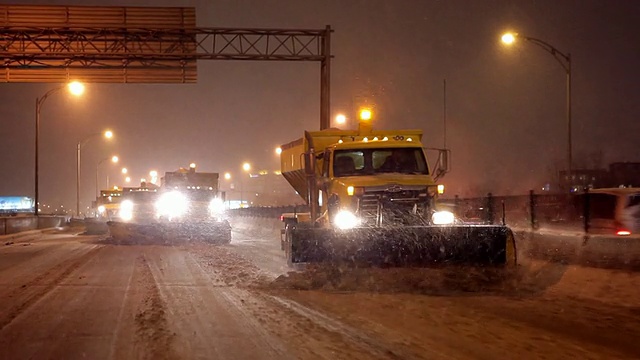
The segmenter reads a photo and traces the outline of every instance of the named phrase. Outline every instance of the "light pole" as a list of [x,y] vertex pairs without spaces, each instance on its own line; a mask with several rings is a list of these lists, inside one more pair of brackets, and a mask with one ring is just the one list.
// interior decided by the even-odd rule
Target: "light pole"
[[564,53],[545,41],[535,38],[521,35],[516,33],[505,33],[501,38],[502,42],[508,45],[513,44],[519,37],[540,47],[552,55],[560,64],[565,71],[566,75],[566,105],[567,139],[567,174],[569,181],[571,181],[572,173],[572,123],[571,100],[571,66],[572,62],[570,53]]
[[96,193],[96,198],[98,198],[100,193],[99,192],[99,168],[102,163],[110,159],[112,163],[118,163],[119,159],[118,156],[115,156],[115,155],[110,158],[105,158],[101,160],[97,163],[96,170],[96,177],[95,181]]
[[[241,190],[240,205],[242,208],[244,194],[243,193],[243,183],[242,176],[240,176],[240,184]],[[247,162],[246,162],[242,165],[242,169],[246,172],[248,173],[251,169],[251,164]]]
[[41,108],[48,97],[53,94],[65,88],[66,87],[70,93],[76,96],[80,96],[84,91],[84,84],[75,81],[50,90],[43,95],[42,97],[36,98],[35,119],[35,168],[34,191],[34,212],[35,216],[38,216],[39,191],[39,136],[40,116]]
[[150,182],[155,185],[157,183],[158,177],[158,171],[154,170],[151,170],[149,173],[151,179]]
[[103,135],[105,138],[110,139],[113,137],[113,131],[108,130],[103,133],[99,133],[93,134],[78,142],[76,150],[77,159],[76,184],[76,216],[80,217],[80,190],[81,168],[81,150],[84,145],[91,139],[95,137]]
[[[224,179],[228,181],[230,181],[232,177],[231,173],[227,172],[225,172],[224,175]],[[229,202],[229,207],[230,205],[231,199],[229,193],[229,197],[227,201]],[[229,190],[232,190],[231,184]]]

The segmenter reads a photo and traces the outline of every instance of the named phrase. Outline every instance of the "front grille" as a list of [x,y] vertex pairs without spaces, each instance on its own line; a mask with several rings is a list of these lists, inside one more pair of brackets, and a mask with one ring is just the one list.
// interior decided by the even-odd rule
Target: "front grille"
[[404,188],[396,186],[390,190],[392,191],[379,189],[366,189],[363,195],[359,198],[358,209],[358,214],[365,226],[400,226],[425,225],[425,215],[429,202],[425,187],[415,188]]

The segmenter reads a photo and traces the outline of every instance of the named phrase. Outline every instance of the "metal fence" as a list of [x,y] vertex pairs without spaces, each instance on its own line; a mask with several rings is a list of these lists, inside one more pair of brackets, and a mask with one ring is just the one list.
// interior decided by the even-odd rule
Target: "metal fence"
[[[440,207],[451,211],[464,222],[482,224],[504,224],[514,227],[536,229],[542,227],[559,226],[580,229],[587,229],[589,224],[590,202],[585,200],[585,194],[539,194],[531,190],[529,194],[510,196],[495,196],[490,193],[483,197],[467,198],[440,199],[438,203]],[[264,207],[253,207],[230,210],[231,216],[279,218],[283,213],[309,212],[308,206],[296,206]]]
[[585,194],[537,194],[531,190],[528,195],[505,196],[495,196],[490,193],[483,197],[462,199],[457,197],[453,199],[440,200],[440,203],[453,211],[464,222],[491,224],[502,223],[510,226],[521,227],[528,227],[536,229],[542,226],[549,226],[560,225],[564,227],[585,228],[588,224],[588,215],[591,211],[589,201],[585,201]]

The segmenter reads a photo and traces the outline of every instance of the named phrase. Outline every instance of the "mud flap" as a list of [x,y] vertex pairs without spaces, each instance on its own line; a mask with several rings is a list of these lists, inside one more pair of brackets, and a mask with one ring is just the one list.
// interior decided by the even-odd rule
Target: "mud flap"
[[429,266],[447,264],[476,265],[511,265],[517,262],[513,232],[506,226],[486,225],[427,226],[394,228],[359,228],[347,230],[312,228],[298,225],[290,229],[288,259],[290,263],[348,262],[363,263],[374,265],[407,266]]

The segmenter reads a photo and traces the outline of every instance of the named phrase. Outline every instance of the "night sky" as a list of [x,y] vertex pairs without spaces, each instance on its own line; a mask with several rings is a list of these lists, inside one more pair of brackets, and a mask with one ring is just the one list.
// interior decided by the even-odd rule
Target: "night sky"
[[[198,27],[214,27],[334,28],[331,97],[332,115],[344,112],[353,117],[360,102],[366,99],[375,104],[374,128],[424,128],[426,146],[443,146],[443,78],[447,81],[447,142],[452,151],[452,171],[443,180],[449,195],[522,194],[531,189],[539,189],[566,162],[565,71],[549,53],[525,41],[506,49],[498,40],[505,29],[545,40],[573,57],[573,116],[574,168],[599,162],[602,167],[613,161],[639,161],[640,107],[640,2],[631,0],[603,1],[573,0],[504,1],[352,0],[318,1],[288,0],[167,1],[13,1],[1,3],[25,4],[149,6],[196,6]],[[169,171],[196,161],[201,171],[240,173],[242,162],[249,161],[257,168],[275,170],[280,166],[273,148],[302,136],[303,129],[319,129],[319,63],[208,61],[198,62],[198,84],[183,85],[90,84],[80,99],[61,92],[50,97],[42,108],[40,201],[75,206],[75,147],[78,140],[109,127],[117,137],[109,143],[95,139],[83,149],[83,207],[94,192],[96,162],[115,153],[123,160],[118,166],[102,165],[101,177],[109,172],[113,182],[123,184],[120,168],[126,165],[135,181],[147,176],[149,170]],[[35,100],[55,84],[0,84],[0,195],[33,195],[33,155]]]

